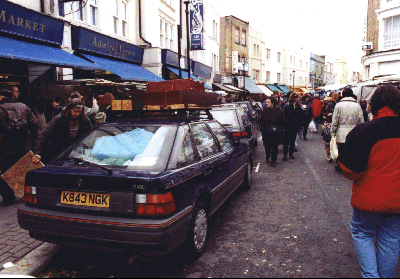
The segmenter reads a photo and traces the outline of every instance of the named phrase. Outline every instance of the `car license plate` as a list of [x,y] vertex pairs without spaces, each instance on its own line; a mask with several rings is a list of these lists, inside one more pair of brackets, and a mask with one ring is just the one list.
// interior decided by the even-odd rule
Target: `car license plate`
[[109,208],[110,200],[110,195],[104,194],[83,193],[77,192],[71,192],[63,191],[61,195],[61,203],[64,204],[70,205],[87,206],[92,207]]

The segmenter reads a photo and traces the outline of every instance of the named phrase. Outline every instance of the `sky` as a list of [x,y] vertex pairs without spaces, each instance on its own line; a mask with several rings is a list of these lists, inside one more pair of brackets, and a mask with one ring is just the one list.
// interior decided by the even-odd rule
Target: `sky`
[[317,55],[326,55],[329,62],[342,58],[346,60],[350,68],[354,71],[362,71],[361,59],[363,55],[362,46],[364,35],[365,20],[367,15],[368,0],[245,0],[212,0],[212,4],[221,17],[232,15],[249,22],[251,27],[262,32],[266,42],[287,48],[294,46],[295,48],[302,47]]

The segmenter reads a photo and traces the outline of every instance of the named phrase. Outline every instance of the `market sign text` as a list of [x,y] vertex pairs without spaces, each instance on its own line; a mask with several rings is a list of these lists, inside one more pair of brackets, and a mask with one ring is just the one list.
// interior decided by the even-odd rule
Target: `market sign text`
[[141,48],[132,44],[127,43],[83,28],[77,27],[72,29],[73,47],[76,50],[82,50],[87,52],[100,54],[117,58],[137,63],[142,64],[143,59],[144,49]]
[[46,15],[30,10],[18,5],[2,0],[0,3],[0,32],[3,32],[49,43],[61,45],[63,36],[64,26],[63,22]]

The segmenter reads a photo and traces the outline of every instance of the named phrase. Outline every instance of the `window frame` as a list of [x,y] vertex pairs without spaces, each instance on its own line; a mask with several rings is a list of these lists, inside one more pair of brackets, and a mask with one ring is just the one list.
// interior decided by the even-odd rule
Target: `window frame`
[[241,35],[241,45],[243,46],[247,46],[247,34],[246,30],[242,30]]
[[[98,0],[88,0],[88,23],[90,26],[99,27],[99,4]],[[92,8],[95,12],[95,16],[94,20],[92,17],[93,15],[92,13]],[[94,2],[95,4],[92,3]]]
[[239,38],[241,38],[241,34],[240,29],[239,27],[235,27],[235,42],[236,44],[240,44],[241,43],[241,39]]

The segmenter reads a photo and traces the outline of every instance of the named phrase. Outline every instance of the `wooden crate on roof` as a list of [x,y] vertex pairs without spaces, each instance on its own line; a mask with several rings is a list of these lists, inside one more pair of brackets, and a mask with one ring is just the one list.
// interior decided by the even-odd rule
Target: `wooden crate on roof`
[[148,82],[147,85],[147,93],[151,93],[162,92],[162,93],[167,92],[183,90],[193,90],[203,92],[205,92],[204,82],[199,82],[195,81],[192,79],[175,79],[175,80],[156,82]]

